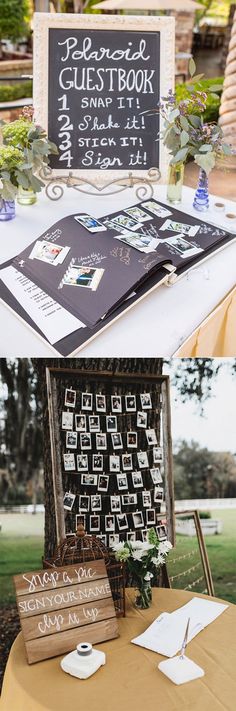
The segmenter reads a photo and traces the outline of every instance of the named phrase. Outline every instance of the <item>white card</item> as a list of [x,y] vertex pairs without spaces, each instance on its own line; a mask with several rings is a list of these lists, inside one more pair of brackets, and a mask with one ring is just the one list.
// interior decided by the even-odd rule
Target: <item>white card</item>
[[55,265],[62,264],[70,249],[70,247],[62,246],[46,240],[38,240],[35,244],[29,256],[29,259],[37,259],[51,265]]

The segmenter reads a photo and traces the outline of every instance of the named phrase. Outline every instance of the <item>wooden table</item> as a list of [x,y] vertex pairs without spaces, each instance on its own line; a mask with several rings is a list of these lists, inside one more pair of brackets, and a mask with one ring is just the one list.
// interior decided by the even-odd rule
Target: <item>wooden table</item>
[[205,670],[205,677],[178,687],[173,684],[156,668],[162,656],[129,643],[131,639],[145,630],[148,625],[163,611],[172,611],[184,604],[192,598],[193,594],[189,592],[160,588],[153,591],[153,604],[149,610],[139,611],[134,608],[132,602],[134,591],[127,591],[127,617],[119,620],[120,638],[97,646],[106,653],[106,665],[88,680],[80,680],[63,673],[60,668],[60,657],[28,666],[21,633],[15,640],[9,658],[5,674],[0,709],[4,711],[108,711],[148,711],[152,710],[167,711],[235,711],[236,681],[235,675],[236,659],[236,606],[230,604],[224,613],[196,637],[188,646],[188,656]]

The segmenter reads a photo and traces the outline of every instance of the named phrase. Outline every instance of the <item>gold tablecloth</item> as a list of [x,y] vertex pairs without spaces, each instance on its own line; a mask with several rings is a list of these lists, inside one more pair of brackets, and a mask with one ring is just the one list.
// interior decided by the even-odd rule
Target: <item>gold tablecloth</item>
[[11,650],[5,674],[0,711],[151,711],[235,711],[236,699],[236,606],[232,605],[216,620],[204,630],[188,645],[187,655],[205,670],[205,677],[181,686],[176,686],[157,669],[157,664],[164,657],[129,643],[131,639],[145,630],[148,625],[163,611],[172,611],[192,598],[193,594],[189,592],[158,588],[153,591],[153,604],[149,610],[139,611],[132,606],[133,590],[127,591],[127,617],[119,620],[120,638],[96,646],[106,653],[106,665],[88,680],[79,680],[64,673],[60,668],[60,657],[30,665],[27,664],[22,634],[18,635]]
[[220,303],[193,333],[175,353],[174,356],[183,357],[206,357],[236,356],[236,286]]

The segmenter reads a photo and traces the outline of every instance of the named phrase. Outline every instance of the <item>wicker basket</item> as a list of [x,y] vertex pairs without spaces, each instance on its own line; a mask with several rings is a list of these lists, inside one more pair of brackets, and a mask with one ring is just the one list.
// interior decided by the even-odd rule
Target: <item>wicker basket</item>
[[78,528],[75,534],[68,535],[57,547],[53,558],[49,559],[43,559],[43,568],[66,566],[100,559],[104,559],[107,571],[116,613],[117,617],[125,616],[125,597],[124,574],[123,565],[117,562],[110,554],[107,548],[99,538],[93,535],[86,535],[83,525],[79,524]]

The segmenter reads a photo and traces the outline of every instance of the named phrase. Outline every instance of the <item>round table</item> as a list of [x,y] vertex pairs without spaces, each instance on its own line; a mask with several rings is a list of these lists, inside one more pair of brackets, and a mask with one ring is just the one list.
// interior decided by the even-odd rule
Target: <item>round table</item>
[[127,590],[127,610],[126,617],[119,620],[119,638],[96,646],[106,653],[106,665],[87,680],[80,680],[63,673],[60,668],[60,657],[30,665],[27,664],[22,634],[19,634],[12,647],[5,673],[0,711],[94,711],[149,711],[153,709],[161,711],[234,711],[236,695],[236,647],[235,638],[236,606],[230,604],[226,611],[204,630],[188,645],[187,655],[204,669],[205,676],[182,686],[176,686],[156,668],[163,656],[129,643],[131,639],[145,630],[148,625],[163,611],[172,611],[184,604],[192,598],[194,594],[184,591],[157,588],[153,590],[153,604],[149,610],[139,611],[134,608],[132,602],[134,590]]

